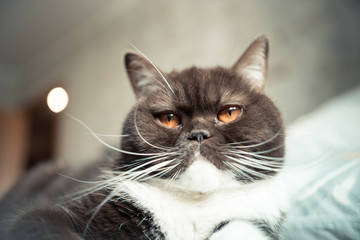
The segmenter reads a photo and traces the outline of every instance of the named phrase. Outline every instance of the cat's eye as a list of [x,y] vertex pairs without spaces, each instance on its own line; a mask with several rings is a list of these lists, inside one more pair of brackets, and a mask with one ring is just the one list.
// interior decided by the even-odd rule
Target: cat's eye
[[237,106],[228,106],[223,108],[218,112],[217,116],[218,120],[219,120],[224,123],[229,123],[235,121],[241,115],[243,111],[243,107]]
[[181,124],[181,120],[180,116],[172,112],[165,112],[163,113],[157,114],[157,118],[159,119],[160,123],[166,127],[170,128],[174,128],[180,125]]

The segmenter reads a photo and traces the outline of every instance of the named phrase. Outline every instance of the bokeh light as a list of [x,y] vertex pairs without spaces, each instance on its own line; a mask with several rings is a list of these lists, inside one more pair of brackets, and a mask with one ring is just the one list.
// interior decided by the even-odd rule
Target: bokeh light
[[68,104],[69,98],[67,93],[64,89],[60,87],[56,87],[50,91],[47,97],[47,102],[49,109],[55,113],[58,113],[64,110]]

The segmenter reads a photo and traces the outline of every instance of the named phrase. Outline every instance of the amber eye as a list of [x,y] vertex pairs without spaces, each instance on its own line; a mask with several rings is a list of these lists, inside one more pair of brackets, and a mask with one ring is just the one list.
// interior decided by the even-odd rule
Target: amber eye
[[228,106],[224,108],[223,108],[218,112],[217,116],[220,121],[225,123],[229,123],[234,121],[242,114],[243,110],[243,108],[239,106]]
[[161,123],[163,125],[170,128],[174,128],[179,125],[181,124],[181,118],[177,114],[170,112],[164,112],[166,113],[161,113],[157,115],[157,117]]

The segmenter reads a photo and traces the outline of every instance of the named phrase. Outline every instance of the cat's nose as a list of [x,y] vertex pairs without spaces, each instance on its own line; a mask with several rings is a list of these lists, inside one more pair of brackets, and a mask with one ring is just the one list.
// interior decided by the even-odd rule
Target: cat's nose
[[208,131],[204,130],[194,130],[190,132],[188,139],[191,140],[195,140],[200,143],[204,140],[209,138],[210,137],[210,133]]

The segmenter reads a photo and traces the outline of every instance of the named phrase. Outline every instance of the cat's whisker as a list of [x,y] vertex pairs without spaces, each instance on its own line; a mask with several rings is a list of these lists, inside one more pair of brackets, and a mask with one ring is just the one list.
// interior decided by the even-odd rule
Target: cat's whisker
[[[123,172],[121,171],[116,172],[118,175],[116,176],[118,179],[130,181],[134,181],[143,180],[142,178],[150,174],[170,165],[170,163],[174,162],[174,160],[170,160],[164,161],[164,159],[159,160],[156,159],[150,162],[147,162],[137,167],[128,171]],[[154,165],[143,170],[137,170],[149,164],[156,162],[154,161],[161,161],[161,162]],[[111,172],[115,173],[115,171]],[[153,177],[155,176],[150,176]]]
[[229,147],[234,146],[241,144],[248,143],[252,143],[255,141],[247,140],[245,141],[234,142],[223,144],[221,145],[226,146],[231,146]]
[[[320,154],[306,160],[306,162],[302,161],[303,162],[293,162],[285,161],[285,158],[273,158],[275,159],[265,158],[264,160],[263,156],[256,156],[256,154],[253,154],[255,158],[251,158],[243,155],[241,154],[234,154],[240,158],[246,158],[248,161],[255,162],[262,165],[266,165],[266,166],[278,168],[278,171],[280,171],[280,168],[285,168],[287,172],[288,171],[298,171],[296,170],[307,168],[321,164],[328,159],[329,159],[329,156],[333,156],[334,152],[330,150],[326,151],[325,151]],[[273,161],[267,161],[269,160],[275,160]],[[223,153],[226,154],[228,153]]]
[[[126,135],[112,134],[103,134],[95,133],[96,136],[101,137],[117,138],[129,137],[128,136],[130,135],[124,134]],[[88,134],[92,135],[91,133]]]
[[163,153],[144,153],[132,152],[120,149],[113,146],[112,146],[104,141],[99,137],[96,134],[91,128],[79,119],[72,115],[68,113],[67,114],[68,116],[81,125],[85,128],[101,143],[105,146],[112,150],[122,153],[130,155],[145,156],[161,155]]
[[235,158],[232,160],[237,159],[238,164],[239,163],[247,166],[256,168],[260,170],[275,171],[280,171],[282,168],[282,164],[280,165],[267,164],[266,162],[258,161],[255,159],[249,158],[242,156],[238,156],[238,158]]
[[94,209],[93,208],[93,213],[87,222],[83,233],[82,238],[85,239],[86,234],[89,229],[91,223],[97,214],[103,206],[115,196],[122,190],[122,186],[120,185],[118,185],[117,188],[110,192],[102,202]]
[[[124,174],[120,175],[114,176],[115,171],[111,170],[103,170],[104,174],[105,174],[113,177],[103,179],[99,181],[84,181],[77,179],[65,175],[61,175],[72,180],[83,183],[90,184],[96,184],[83,190],[61,197],[67,199],[72,198],[62,203],[63,204],[80,199],[85,196],[96,192],[100,190],[106,189],[114,185],[115,184],[117,184],[122,183],[120,182],[124,180]],[[73,197],[71,196],[76,196],[78,197]]]
[[280,135],[282,132],[283,128],[280,128],[273,136],[266,140],[259,143],[248,145],[243,145],[242,146],[243,142],[236,142],[225,144],[226,145],[231,145],[229,146],[237,145],[237,148],[249,148],[258,147],[270,142]]
[[138,135],[142,140],[143,141],[150,146],[154,148],[167,151],[168,150],[172,148],[166,147],[162,147],[156,146],[150,143],[145,139],[143,137],[140,132],[138,128],[136,119],[137,119],[138,106],[136,106],[134,116],[134,123],[135,129]]
[[233,147],[221,147],[219,148],[226,151],[217,151],[218,153],[223,154],[236,155],[234,156],[243,157],[250,156],[254,160],[263,162],[265,164],[273,166],[277,165],[281,165],[282,166],[285,159],[282,157],[275,157],[263,155],[261,154],[268,153],[269,153],[277,150],[282,147],[284,146],[282,144],[273,148],[262,151],[257,151],[251,152],[238,149],[232,146]]
[[170,154],[171,153],[167,154],[159,155],[143,158],[142,158],[134,160],[134,162],[129,164],[122,164],[121,166],[113,168],[116,170],[125,169],[131,167],[137,166],[141,164],[148,163],[144,161],[146,161],[151,160],[155,158],[159,159],[163,159],[167,157],[167,155],[174,155],[175,153]]
[[[269,175],[255,170],[253,170],[248,167],[244,167],[243,171],[247,172],[247,173],[260,179],[268,179],[273,177],[273,175]],[[236,165],[240,166],[244,166],[242,164],[236,163]],[[252,181],[255,182],[253,181],[259,180],[252,177]]]
[[230,169],[226,169],[229,171],[233,174],[238,175],[242,175],[243,173],[243,171],[234,166],[231,162],[224,162],[224,166],[225,165]]
[[171,156],[175,156],[179,154],[175,151],[171,152],[163,152],[162,154],[156,155],[149,157],[143,158],[139,158],[132,161],[137,162],[142,162],[149,159],[154,159],[152,158],[167,156],[167,157]]
[[[156,171],[162,170],[161,169],[162,166],[154,166],[152,167],[151,167],[150,171],[146,170],[138,171],[133,173],[126,176],[126,180],[131,181],[145,181],[145,177],[148,176],[147,180],[148,179],[155,177],[152,174],[150,177],[150,174],[154,173]],[[168,162],[164,163],[167,164],[168,164]]]
[[236,175],[237,176],[241,176],[243,178],[250,180],[252,182],[256,181],[255,180],[254,178],[247,174],[246,173],[246,169],[240,165],[234,165],[233,163],[229,162],[225,162],[225,165],[229,167],[232,173]]
[[[140,180],[145,181],[146,181],[153,178],[157,177],[161,177],[168,173],[178,166],[181,163],[176,163],[178,164],[175,164],[169,167],[163,169],[162,168],[160,172],[150,176],[146,178],[143,178]],[[158,170],[160,170],[159,168]]]
[[[142,176],[139,180],[144,181],[148,180],[149,179],[154,178],[163,174],[168,170],[169,171],[170,171],[177,166],[169,166],[168,167],[169,163],[173,162],[173,160],[168,160],[170,161],[164,162],[164,164],[157,164],[160,166],[157,166],[152,169],[149,169],[152,171],[145,171],[146,174]],[[157,173],[152,175],[148,175],[150,174],[157,171],[161,171]],[[148,176],[147,178],[143,178],[146,176]]]
[[130,43],[131,46],[138,52],[152,65],[162,78],[167,85],[169,89],[170,89],[173,94],[175,94],[175,93],[168,81],[157,67],[151,60],[136,47],[132,44]]
[[[299,161],[293,162],[295,161],[286,161],[285,162],[286,158],[280,157],[279,158],[275,157],[271,157],[258,154],[259,153],[269,152],[273,149],[257,152],[248,152],[237,149],[235,150],[228,150],[234,148],[230,147],[222,148],[228,151],[219,153],[234,155],[240,158],[245,158],[249,156],[253,157],[247,158],[247,162],[248,161],[263,165],[270,167],[278,168],[277,171],[281,172],[281,168],[287,171],[296,171],[301,169],[308,168],[321,164],[334,154],[334,153],[331,149],[325,150],[321,153],[317,155],[300,162]],[[278,146],[281,147],[282,145]]]
[[110,179],[108,180],[104,180],[97,184],[79,191],[69,194],[66,195],[60,198],[67,199],[69,199],[65,201],[60,204],[65,204],[72,201],[75,201],[84,197],[90,194],[92,194],[99,191],[103,189],[106,189],[109,185],[111,181]]
[[[120,184],[123,180],[124,179],[117,177],[119,176],[115,176],[107,180],[105,180],[101,186],[96,188],[96,189],[90,192],[94,193],[96,191],[103,189],[105,189],[111,187],[112,187],[112,191],[111,191],[97,207],[93,209],[93,213],[89,220],[88,221],[85,227],[85,229],[83,233],[83,238],[85,238],[86,234],[89,229],[91,223],[97,214],[104,205],[105,204],[116,196],[121,192],[123,188],[122,184]],[[115,188],[114,188],[111,186],[115,186]]]
[[138,166],[131,169],[125,172],[127,174],[134,172],[135,172],[139,169],[144,167],[155,162],[158,162],[166,159],[166,157],[161,157],[163,158],[158,158],[154,160],[145,162],[145,163],[138,165]]
[[[242,164],[244,163],[238,160],[240,159],[234,158],[235,157],[224,155],[228,158],[234,161],[232,162],[235,163],[237,167],[238,167],[243,170],[242,171],[250,174],[257,177],[262,178],[269,178],[272,177],[268,175],[251,169],[245,166],[245,164]],[[255,166],[254,167],[255,169]]]
[[[94,184],[96,185],[91,185],[91,187],[72,193],[66,195],[58,198],[63,199],[70,199],[66,201],[61,203],[61,204],[65,204],[71,201],[74,201],[83,197],[87,195],[95,192],[99,190],[103,189],[103,185],[107,183],[103,180],[95,181],[86,181],[78,179],[59,173],[57,173],[61,176],[80,183],[90,184]],[[73,196],[78,196],[74,198]]]
[[96,181],[87,181],[79,179],[74,178],[58,172],[56,173],[61,176],[80,183],[92,184],[96,183],[100,183],[104,182],[102,180]]
[[[226,154],[233,154],[239,156],[251,156],[258,160],[267,160],[264,162],[273,163],[277,163],[281,164],[285,159],[282,157],[274,157],[266,156],[258,154],[255,152],[237,151],[228,150],[225,152],[221,152],[219,153]],[[273,162],[271,162],[267,161],[269,160]]]
[[171,183],[177,179],[182,170],[180,169],[178,170],[177,170],[169,180],[167,186],[166,184],[166,188],[170,186]]
[[[260,154],[269,153],[275,151],[285,146],[282,144],[279,145],[273,148],[268,149],[261,151],[252,151],[250,152],[239,149],[238,146],[231,146],[223,147],[223,149],[230,151],[242,153],[252,155],[265,156]],[[274,159],[276,158],[275,156]]]
[[283,167],[283,163],[272,163],[267,161],[263,161],[258,159],[250,158],[244,156],[240,156],[241,160],[250,163],[248,164],[253,164],[257,166],[258,166],[258,168],[264,167],[265,168],[273,168],[271,169],[276,170],[280,171]]
[[[157,174],[153,175],[152,175],[145,179],[145,177],[157,171],[161,170],[165,172],[166,171],[170,171],[174,168],[179,164],[179,161],[171,160],[166,160],[168,156],[164,156],[164,157],[153,159],[155,160],[145,162],[141,164],[140,163],[135,167],[127,171],[110,171],[112,175],[113,174],[115,173],[118,175],[115,177],[117,182],[126,181],[139,181],[139,180],[143,181],[157,176],[164,173],[161,172]],[[142,170],[138,170],[156,162],[157,162],[161,162]],[[174,165],[172,163],[174,162],[178,162]]]
[[266,162],[273,161],[270,163],[277,163],[281,164],[281,163],[286,160],[282,157],[273,157],[261,155],[259,155],[255,153],[243,152],[229,151],[229,153],[233,153],[234,154],[243,156],[245,155],[253,157],[253,158],[258,160],[262,160]]
[[[157,83],[161,85],[161,87],[159,86],[157,86],[163,93],[170,97],[172,97],[168,92],[166,88],[167,86],[163,84],[160,80],[148,74],[146,76],[147,78],[151,78],[153,80]],[[146,74],[146,72],[143,72],[130,69],[126,68],[127,71],[143,74]]]
[[270,167],[278,169],[281,169],[283,166],[283,162],[282,160],[278,161],[270,161],[259,158],[255,158],[246,156],[240,154],[236,154],[222,153],[228,156],[234,157],[234,158],[239,160],[240,161],[245,161],[251,163],[256,164],[260,166]]

